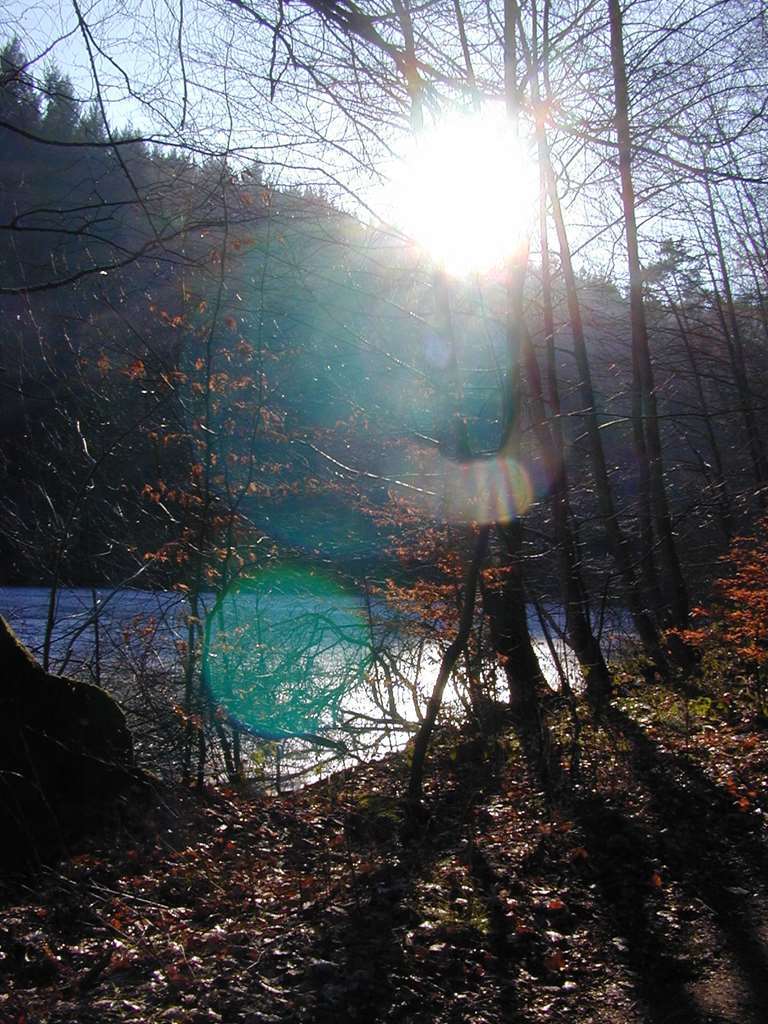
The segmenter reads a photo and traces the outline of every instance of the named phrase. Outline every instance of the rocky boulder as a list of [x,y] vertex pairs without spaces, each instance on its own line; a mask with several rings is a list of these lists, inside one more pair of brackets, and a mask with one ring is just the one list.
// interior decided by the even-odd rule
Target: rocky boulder
[[0,836],[0,863],[14,867],[51,859],[69,843],[104,820],[105,813],[134,783],[132,741],[122,710],[111,696],[95,685],[45,672],[0,616]]

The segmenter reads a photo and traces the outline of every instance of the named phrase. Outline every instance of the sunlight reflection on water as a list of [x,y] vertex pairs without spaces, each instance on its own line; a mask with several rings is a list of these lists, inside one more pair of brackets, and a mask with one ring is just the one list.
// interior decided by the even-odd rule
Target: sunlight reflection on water
[[[418,720],[416,703],[423,709],[439,672],[441,649],[436,643],[399,640],[391,617],[385,613],[371,631],[367,619],[360,618],[361,602],[353,593],[325,586],[313,597],[321,603],[313,609],[327,624],[318,634],[319,647],[302,646],[305,673],[332,634],[344,641],[344,658],[337,651],[325,665],[328,672],[343,665],[344,686],[317,691],[329,704],[312,718],[306,701],[291,712],[270,717],[266,706],[269,699],[277,700],[277,689],[252,707],[236,701],[229,710],[250,731],[267,738],[328,730],[330,735],[343,736],[352,753],[351,737],[355,737],[359,753],[367,749],[369,757],[403,747]],[[180,681],[182,664],[178,645],[186,638],[187,599],[182,595],[165,591],[61,589],[52,646],[52,669],[92,680],[97,676],[95,662],[97,618],[101,683],[122,699],[126,676],[147,672],[168,680]],[[0,610],[23,640],[39,657],[45,632],[49,592],[42,588],[0,588]],[[291,597],[270,595],[271,619],[279,624],[285,646],[280,657],[292,652],[286,637],[306,636]],[[256,629],[264,627],[264,617],[257,612],[267,593],[244,593],[238,604],[238,615],[251,626],[242,636],[246,650],[254,651]],[[542,670],[552,689],[560,689],[559,672],[532,608],[530,626]],[[557,655],[575,690],[580,687],[580,674],[574,658],[560,639],[552,638]],[[370,650],[386,644],[392,657],[389,678],[385,680],[381,665],[370,668]],[[460,707],[462,694],[452,682],[445,691],[445,704]],[[499,700],[508,696],[503,670],[498,667],[495,680]],[[296,755],[308,765],[320,756],[311,747]],[[207,603],[211,611],[221,607],[208,594]],[[234,691],[246,689],[242,679]],[[242,664],[249,664],[248,658],[237,656]],[[215,690],[232,682],[224,679]]]

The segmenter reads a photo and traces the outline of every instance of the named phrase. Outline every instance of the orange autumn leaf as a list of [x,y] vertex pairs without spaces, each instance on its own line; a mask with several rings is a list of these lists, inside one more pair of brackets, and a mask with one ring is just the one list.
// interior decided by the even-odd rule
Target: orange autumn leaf
[[548,971],[555,973],[562,971],[565,966],[565,961],[563,955],[558,951],[556,951],[544,957],[543,964]]

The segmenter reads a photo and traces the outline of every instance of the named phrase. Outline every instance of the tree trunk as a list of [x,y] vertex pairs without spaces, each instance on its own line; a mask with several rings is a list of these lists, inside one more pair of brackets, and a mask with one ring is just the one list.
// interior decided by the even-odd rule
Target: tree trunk
[[745,432],[756,484],[760,495],[760,503],[764,506],[768,498],[764,492],[768,477],[768,467],[759,429],[752,405],[744,356],[742,337],[735,304],[711,187],[706,174],[704,180],[708,207],[724,294],[727,320],[723,316],[723,328],[728,348],[732,371],[742,411]]
[[539,120],[537,124],[539,158],[544,170],[558,241],[576,362],[579,373],[579,387],[590,456],[591,469],[599,507],[612,557],[616,565],[624,599],[645,652],[662,674],[667,672],[667,660],[661,644],[657,625],[644,606],[633,569],[630,551],[619,522],[608,475],[597,413],[586,341],[568,238],[543,123]]
[[615,107],[614,122],[618,140],[619,166],[630,283],[630,310],[634,377],[639,394],[640,422],[636,426],[636,439],[641,468],[641,481],[647,476],[653,524],[658,541],[665,595],[665,606],[661,611],[670,624],[683,629],[688,623],[689,600],[673,534],[666,490],[652,363],[650,356],[644,304],[642,274],[639,256],[634,187],[632,177],[632,152],[627,81],[623,45],[620,0],[608,0]]
[[675,318],[691,371],[705,426],[714,473],[714,484],[719,518],[722,531],[726,540],[730,540],[733,534],[733,517],[724,468],[716,435],[694,349],[690,338],[685,316],[682,310],[665,288],[665,296]]
[[524,362],[528,384],[529,397],[534,418],[534,431],[552,482],[550,498],[558,557],[560,590],[566,614],[566,633],[569,643],[576,655],[584,677],[587,695],[592,705],[601,706],[609,699],[612,687],[610,675],[599,644],[592,631],[587,610],[586,596],[581,575],[575,541],[572,531],[567,472],[564,460],[562,446],[558,447],[546,422],[539,368],[530,338],[526,338],[524,345]]
[[[546,196],[546,180],[544,169],[540,165],[540,195],[539,224],[544,335],[547,355],[547,372],[552,427],[547,426],[543,387],[537,359],[527,331],[524,340],[524,360],[536,436],[553,482],[550,497],[558,555],[560,590],[566,614],[566,634],[582,670],[588,697],[593,704],[600,706],[610,697],[612,682],[600,646],[591,629],[576,543],[571,526],[568,476],[566,467],[555,347]],[[539,105],[538,65],[532,73],[532,86],[535,106]]]
[[502,544],[505,572],[501,586],[482,583],[483,606],[489,618],[492,642],[505,671],[510,693],[510,709],[514,726],[528,763],[537,776],[544,790],[549,793],[558,788],[562,781],[562,769],[556,745],[552,738],[542,709],[541,698],[547,688],[536,654],[531,643],[526,613],[526,592],[519,566],[519,552],[523,529],[518,521],[496,527]]
[[468,641],[473,621],[477,586],[488,543],[489,527],[483,525],[478,533],[472,558],[466,576],[463,601],[458,632],[456,636],[444,653],[426,712],[415,739],[408,791],[408,803],[416,805],[421,801],[424,765],[429,745],[441,706],[446,685],[456,664]]

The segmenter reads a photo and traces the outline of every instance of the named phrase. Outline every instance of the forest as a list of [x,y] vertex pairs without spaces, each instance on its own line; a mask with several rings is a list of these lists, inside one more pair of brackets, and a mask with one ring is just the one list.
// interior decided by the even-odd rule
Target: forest
[[60,5],[11,3],[0,19],[0,833],[0,1023],[128,1022],[401,1022],[419,1024],[763,1024],[768,1018],[768,472],[764,407],[768,370],[768,23],[758,0],[482,0],[182,0]]

